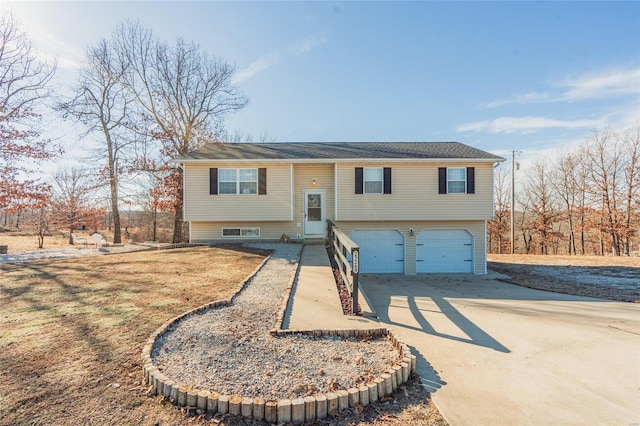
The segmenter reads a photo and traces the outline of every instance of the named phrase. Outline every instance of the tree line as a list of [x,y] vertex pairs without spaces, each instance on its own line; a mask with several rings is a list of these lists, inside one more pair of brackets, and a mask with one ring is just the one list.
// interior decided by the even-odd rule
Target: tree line
[[[629,129],[618,131],[611,129],[595,130],[576,148],[552,158],[539,158],[525,174],[515,196],[515,252],[529,254],[610,255],[626,255],[637,254],[640,250],[640,122]],[[494,185],[495,217],[488,224],[488,246],[491,253],[509,253],[511,246],[511,193],[510,164],[504,164],[496,169]]]
[[[57,64],[44,62],[37,57],[28,37],[11,14],[0,15],[0,211],[13,216],[27,210],[35,228],[46,228],[48,223],[56,223],[72,229],[95,213],[96,193],[106,189],[108,203],[106,207],[112,219],[114,243],[120,243],[122,238],[120,210],[124,201],[123,188],[142,187],[146,203],[152,211],[173,212],[173,242],[182,242],[185,232],[182,220],[182,169],[172,160],[207,143],[220,141],[230,135],[224,127],[225,116],[246,107],[248,100],[233,82],[234,67],[222,58],[211,56],[197,44],[180,38],[171,44],[156,37],[152,31],[135,22],[125,22],[118,25],[110,36],[86,47],[83,63],[68,97],[53,89],[52,82]],[[41,122],[43,115],[52,112],[82,129],[80,144],[93,152],[92,158],[99,166],[98,170],[65,169],[59,171],[53,181],[31,178],[33,172],[28,165],[60,158],[64,153],[57,143],[43,136]]]

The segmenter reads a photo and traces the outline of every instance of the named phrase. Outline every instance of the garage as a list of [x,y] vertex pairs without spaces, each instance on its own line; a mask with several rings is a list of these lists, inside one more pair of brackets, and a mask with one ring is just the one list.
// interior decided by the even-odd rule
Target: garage
[[416,269],[418,273],[473,273],[473,250],[474,246],[473,237],[468,231],[461,229],[454,229],[452,230],[424,230],[419,233],[416,239]]
[[360,247],[360,272],[365,273],[404,273],[404,237],[398,230],[355,230],[350,233],[349,237]]

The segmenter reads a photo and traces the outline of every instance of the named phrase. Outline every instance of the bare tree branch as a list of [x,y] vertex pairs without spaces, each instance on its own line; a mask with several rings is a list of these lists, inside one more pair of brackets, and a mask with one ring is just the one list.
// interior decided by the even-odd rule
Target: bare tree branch
[[43,101],[51,95],[50,82],[56,70],[55,64],[49,65],[37,59],[28,38],[20,31],[18,22],[10,15],[0,15],[0,208],[7,209],[21,208],[25,200],[42,198],[47,186],[35,180],[19,179],[20,172],[25,171],[20,162],[27,160],[40,160],[52,157],[57,153],[49,140],[38,140],[40,135],[39,128]]
[[207,143],[216,141],[227,114],[244,108],[248,101],[232,82],[234,67],[220,58],[208,56],[197,44],[178,39],[173,46],[157,39],[150,30],[145,29],[138,23],[129,22],[120,25],[114,32],[112,42],[125,71],[124,82],[145,114],[151,118],[156,127],[151,129],[148,134],[160,144],[160,158],[158,170],[165,175],[162,181],[164,185],[174,185],[167,191],[161,191],[172,200],[172,209],[175,213],[174,232],[174,243],[183,239],[182,207],[182,170],[171,163],[172,159],[185,154]]

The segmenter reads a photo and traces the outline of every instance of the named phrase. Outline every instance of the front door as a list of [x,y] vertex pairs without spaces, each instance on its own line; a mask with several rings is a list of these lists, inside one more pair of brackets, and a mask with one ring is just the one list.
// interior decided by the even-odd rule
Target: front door
[[308,237],[310,236],[325,237],[325,190],[306,190],[304,193],[304,234]]

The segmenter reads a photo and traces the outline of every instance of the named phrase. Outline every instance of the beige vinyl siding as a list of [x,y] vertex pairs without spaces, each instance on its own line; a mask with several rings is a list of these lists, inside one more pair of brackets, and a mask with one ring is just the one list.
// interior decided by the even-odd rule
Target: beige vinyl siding
[[[290,164],[283,164],[219,163],[213,164],[185,164],[185,220],[190,221],[217,221],[231,219],[237,221],[277,221],[290,220],[291,214],[291,203]],[[250,195],[232,194],[213,195],[209,194],[209,171],[210,167],[223,168],[259,168],[263,167],[267,169],[267,195]]]
[[[405,238],[405,274],[410,275],[416,275],[416,236],[423,230],[428,229],[435,230],[458,229],[464,229],[468,231],[473,235],[474,243],[474,267],[473,269],[475,274],[486,274],[486,264],[485,243],[486,239],[485,232],[484,221],[376,221],[372,222],[368,221],[338,221],[336,225],[347,234],[356,229],[361,230],[390,229],[399,231]],[[409,228],[414,228],[414,236],[409,235]]]
[[[382,162],[378,163],[339,163],[337,172],[338,178],[338,212],[337,217],[338,221],[364,220],[490,220],[493,214],[493,168],[491,163],[404,163]],[[392,167],[392,194],[355,194],[355,167]],[[438,194],[438,167],[475,167],[475,194]]]
[[[280,239],[283,233],[290,237],[292,241],[296,240],[296,235],[302,231],[297,230],[294,223],[289,221],[283,222],[277,222],[271,221],[267,222],[249,221],[240,222],[234,221],[232,222],[191,222],[191,242],[195,243],[202,242],[214,242],[240,240],[244,241],[257,240],[271,240],[275,241]],[[222,228],[260,228],[260,237],[222,237]]]
[[[294,222],[303,224],[304,220],[303,212],[304,210],[304,190],[325,190],[325,209],[326,219],[334,219],[335,205],[334,176],[334,164],[296,164],[294,167]],[[316,184],[314,187],[311,180],[316,178]]]

